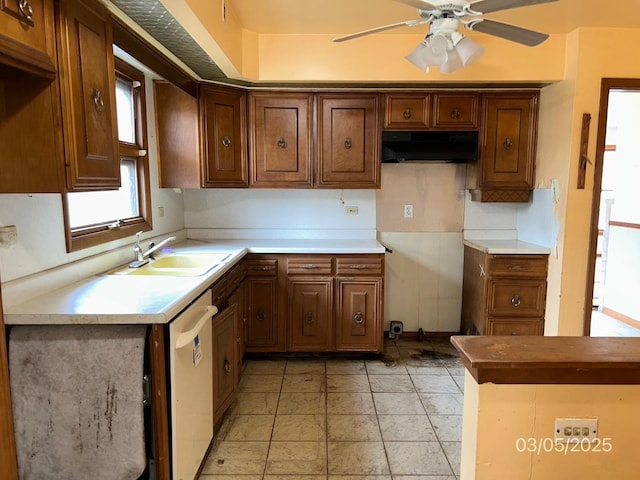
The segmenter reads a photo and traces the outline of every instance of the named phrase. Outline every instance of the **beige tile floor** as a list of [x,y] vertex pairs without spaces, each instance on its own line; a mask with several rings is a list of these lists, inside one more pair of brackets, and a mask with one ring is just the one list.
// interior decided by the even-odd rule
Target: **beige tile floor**
[[385,342],[385,354],[380,358],[274,358],[246,361],[238,395],[214,441],[214,445],[199,480],[456,480],[459,474],[464,370],[456,353],[447,340],[394,340]]

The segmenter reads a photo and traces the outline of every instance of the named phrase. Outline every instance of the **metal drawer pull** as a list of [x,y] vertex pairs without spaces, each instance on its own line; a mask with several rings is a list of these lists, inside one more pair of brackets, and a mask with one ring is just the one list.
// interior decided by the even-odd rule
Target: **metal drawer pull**
[[511,265],[507,267],[509,270],[518,271],[523,271],[528,270],[528,267],[524,265]]
[[353,145],[352,143],[352,139],[349,137],[347,137],[344,143],[345,150],[346,149],[351,149]]
[[101,96],[101,91],[97,88],[93,88],[92,95],[95,108],[98,113],[102,113],[104,109],[104,102]]
[[305,318],[306,323],[309,325],[313,323],[313,313],[310,311],[306,313]]
[[286,148],[286,142],[284,138],[283,137],[279,137],[277,141],[277,146],[282,149]]
[[231,145],[231,140],[229,136],[225,135],[222,139],[222,141],[221,142],[224,147],[227,148]]
[[318,267],[317,265],[313,264],[305,264],[300,266],[302,267],[300,268],[307,269],[317,269]]
[[369,266],[364,264],[354,264],[349,266],[349,268],[353,269],[357,269],[360,270],[369,268]]
[[511,336],[516,336],[519,334],[517,332],[513,332],[512,331]]
[[231,373],[231,365],[230,363],[226,358],[223,365],[225,373],[227,374]]
[[404,119],[409,120],[411,118],[412,114],[410,109],[405,109],[404,113],[403,114]]
[[362,312],[358,311],[354,316],[353,319],[356,324],[362,324],[364,320],[364,316],[363,316]]
[[18,8],[19,12],[27,23],[34,27],[33,14],[33,9],[28,0],[18,0]]
[[461,116],[460,110],[458,108],[454,108],[451,112],[451,118],[456,120],[460,118]]
[[515,307],[516,307],[520,306],[521,302],[519,295],[514,295],[511,300],[511,304]]
[[265,316],[264,312],[262,308],[260,308],[257,313],[256,317],[258,321],[263,321],[265,320]]
[[260,266],[255,269],[262,271],[268,271],[273,269],[273,267],[269,266]]
[[511,150],[512,146],[513,148],[513,143],[511,139],[507,137],[503,144],[503,148],[506,150]]

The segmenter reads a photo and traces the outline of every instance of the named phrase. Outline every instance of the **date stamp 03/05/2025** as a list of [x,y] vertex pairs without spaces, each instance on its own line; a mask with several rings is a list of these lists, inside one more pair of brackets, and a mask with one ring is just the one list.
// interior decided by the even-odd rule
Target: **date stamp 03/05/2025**
[[539,438],[529,437],[518,437],[515,442],[515,447],[518,453],[532,453],[538,455],[555,452],[567,455],[571,453],[610,453],[613,449],[612,438],[601,438],[589,439],[585,438],[579,439],[570,439],[564,440],[548,437]]

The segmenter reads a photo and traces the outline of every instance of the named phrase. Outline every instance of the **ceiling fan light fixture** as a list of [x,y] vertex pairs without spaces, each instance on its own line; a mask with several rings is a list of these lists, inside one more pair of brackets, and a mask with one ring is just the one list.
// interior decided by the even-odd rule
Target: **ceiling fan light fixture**
[[440,72],[444,74],[448,74],[453,73],[463,68],[463,61],[457,50],[454,48],[447,52],[448,53],[446,61],[440,65]]
[[463,36],[456,44],[456,50],[460,57],[463,65],[465,67],[469,66],[476,62],[483,54],[485,50],[485,48],[475,42],[469,37]]
[[427,61],[423,57],[423,51],[427,48],[425,41],[424,41],[419,44],[416,47],[412,52],[408,54],[405,58],[407,60],[422,71],[427,71],[428,67]]
[[423,49],[422,56],[428,65],[435,66],[440,66],[446,62],[448,58],[448,49],[449,43],[446,37],[441,34],[429,35],[425,40],[426,44],[426,48]]

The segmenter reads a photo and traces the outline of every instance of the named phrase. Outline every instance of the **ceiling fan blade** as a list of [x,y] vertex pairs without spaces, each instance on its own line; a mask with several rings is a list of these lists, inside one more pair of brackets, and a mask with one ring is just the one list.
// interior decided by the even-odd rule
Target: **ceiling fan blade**
[[528,46],[535,46],[545,41],[550,35],[491,20],[479,19],[471,22],[467,25],[468,29],[484,33],[522,44]]
[[413,26],[420,25],[431,22],[430,18],[423,20],[411,20],[382,26],[358,32],[344,36],[332,39],[335,42],[340,42],[379,32],[387,30],[404,26]]
[[548,3],[556,2],[559,0],[481,0],[477,2],[469,4],[469,8],[471,11],[484,14],[497,11],[510,9]]
[[408,5],[418,9],[425,10],[436,10],[440,8],[436,6],[425,1],[419,0],[394,0],[394,1]]

